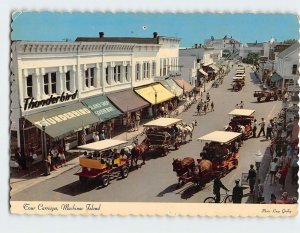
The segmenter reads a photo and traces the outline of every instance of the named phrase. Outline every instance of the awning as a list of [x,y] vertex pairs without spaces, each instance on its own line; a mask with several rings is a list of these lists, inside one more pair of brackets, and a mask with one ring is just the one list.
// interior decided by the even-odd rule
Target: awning
[[46,124],[45,130],[46,134],[47,134],[53,138],[59,137],[63,135],[73,131],[77,131],[78,129],[97,122],[100,120],[86,107],[80,103],[74,104],[55,109],[35,114],[26,116],[24,117],[40,129],[42,129],[41,122],[44,117]]
[[103,140],[87,144],[79,146],[77,147],[80,149],[94,151],[99,151],[108,150],[108,149],[124,145],[128,143],[127,141],[121,140],[109,139],[105,139],[107,140]]
[[270,79],[272,82],[276,82],[284,78],[281,77],[281,76],[276,73],[274,73],[271,77],[271,79]]
[[174,80],[179,87],[183,89],[185,93],[188,92],[189,92],[193,91],[193,87],[186,81],[183,79],[174,79]]
[[178,86],[175,82],[175,81],[171,79],[167,79],[165,80],[161,80],[160,82],[164,87],[170,91],[176,96],[178,97],[183,95],[183,89]]
[[209,141],[217,142],[222,143],[227,143],[232,141],[242,135],[241,134],[241,133],[232,132],[224,131],[215,131],[211,133],[210,133],[199,138],[198,139],[198,140]]
[[140,88],[136,88],[134,91],[143,98],[147,101],[152,104],[152,105],[161,103],[171,99],[175,97],[176,96],[160,84],[155,84],[153,85]]
[[101,122],[103,122],[117,117],[123,114],[117,109],[117,108],[113,106],[107,98],[108,97],[102,96],[97,96],[82,100],[82,103],[92,111],[98,118]]
[[171,126],[178,123],[182,121],[182,119],[172,118],[160,118],[149,122],[145,124],[144,123],[144,127],[163,127],[163,128]]
[[208,76],[208,74],[202,69],[199,70],[201,74],[202,73],[204,76]]
[[146,107],[149,106],[149,103],[143,99],[131,90],[127,90],[118,92],[115,93],[107,94],[108,99],[123,112],[133,112]]

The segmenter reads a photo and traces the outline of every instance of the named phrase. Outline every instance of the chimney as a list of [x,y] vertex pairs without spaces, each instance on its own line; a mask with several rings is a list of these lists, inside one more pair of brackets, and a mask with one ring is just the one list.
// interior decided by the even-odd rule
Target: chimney
[[202,44],[199,44],[199,48],[202,48]]
[[99,32],[99,37],[102,38],[104,37],[104,32]]
[[157,38],[158,37],[158,33],[156,32],[153,33],[153,38]]
[[198,48],[198,44],[194,44],[194,48]]

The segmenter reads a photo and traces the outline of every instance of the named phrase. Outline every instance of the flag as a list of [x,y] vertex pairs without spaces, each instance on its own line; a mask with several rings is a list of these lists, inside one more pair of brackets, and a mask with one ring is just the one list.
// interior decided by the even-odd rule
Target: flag
[[81,143],[82,145],[86,144],[86,135],[87,135],[85,130],[84,127],[83,127],[81,135]]

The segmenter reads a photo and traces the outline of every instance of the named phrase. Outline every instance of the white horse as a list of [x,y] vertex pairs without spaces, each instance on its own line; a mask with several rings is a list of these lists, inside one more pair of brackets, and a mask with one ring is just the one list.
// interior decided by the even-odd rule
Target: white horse
[[179,131],[179,137],[181,138],[181,142],[186,142],[187,135],[188,136],[190,137],[189,141],[191,141],[193,136],[193,132],[196,125],[197,127],[197,122],[198,121],[194,120],[189,124],[188,125],[186,124],[177,124],[177,128]]

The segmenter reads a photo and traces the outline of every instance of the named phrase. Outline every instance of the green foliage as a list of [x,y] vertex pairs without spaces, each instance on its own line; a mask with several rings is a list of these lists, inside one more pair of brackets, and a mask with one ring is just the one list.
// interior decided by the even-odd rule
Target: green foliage
[[288,40],[284,40],[283,43],[286,44],[293,44],[298,41],[295,39],[286,39]]
[[259,53],[250,52],[247,56],[247,58],[244,58],[243,61],[244,63],[256,65],[258,64],[259,57]]

